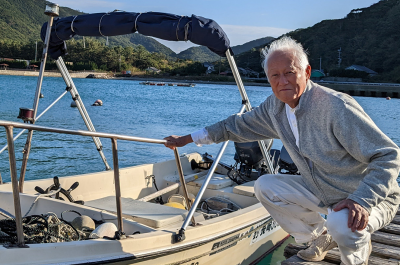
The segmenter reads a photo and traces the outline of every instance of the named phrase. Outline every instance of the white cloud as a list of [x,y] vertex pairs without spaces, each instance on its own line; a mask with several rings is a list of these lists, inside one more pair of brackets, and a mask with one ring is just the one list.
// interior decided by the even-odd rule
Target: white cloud
[[231,46],[240,45],[253,40],[269,36],[275,37],[279,36],[293,30],[291,29],[280,28],[270,27],[246,26],[234,25],[221,25],[221,26],[228,36],[231,42]]

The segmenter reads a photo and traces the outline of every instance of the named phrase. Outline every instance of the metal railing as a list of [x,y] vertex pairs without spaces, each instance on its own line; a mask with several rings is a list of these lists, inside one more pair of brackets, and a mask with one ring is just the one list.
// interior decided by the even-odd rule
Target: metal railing
[[[17,173],[13,133],[13,127],[17,128],[55,133],[76,135],[92,137],[110,138],[112,143],[112,147],[114,171],[116,202],[118,221],[118,228],[119,232],[123,232],[121,197],[119,173],[118,156],[117,140],[122,140],[140,142],[159,144],[164,144],[167,140],[163,140],[148,138],[131,136],[108,133],[96,132],[80,130],[73,130],[56,128],[40,126],[22,123],[0,120],[0,125],[6,128],[7,139],[10,167],[10,171],[14,202],[15,215],[18,241],[17,244],[20,247],[26,247],[24,240],[22,222],[22,217],[20,200]],[[185,180],[177,147],[174,151],[177,166],[181,182],[186,200],[189,201],[187,191]]]

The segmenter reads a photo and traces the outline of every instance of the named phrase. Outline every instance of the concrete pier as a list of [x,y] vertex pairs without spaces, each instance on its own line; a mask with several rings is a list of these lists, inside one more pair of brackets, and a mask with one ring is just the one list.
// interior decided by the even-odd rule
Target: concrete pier
[[340,92],[346,93],[352,96],[375,97],[380,97],[387,98],[385,97],[396,98],[400,98],[400,84],[376,83],[362,83],[340,82],[318,82],[319,84],[330,88]]

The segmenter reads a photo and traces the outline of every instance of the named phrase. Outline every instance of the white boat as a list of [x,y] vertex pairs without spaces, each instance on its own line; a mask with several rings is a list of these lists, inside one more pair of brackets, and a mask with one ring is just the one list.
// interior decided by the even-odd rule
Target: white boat
[[[250,264],[274,249],[277,244],[287,237],[287,233],[281,229],[255,197],[252,184],[234,185],[226,176],[215,173],[201,200],[212,198],[220,198],[222,202],[226,200],[238,205],[241,209],[210,218],[199,211],[195,212],[196,226],[188,226],[185,232],[185,239],[181,242],[174,242],[174,237],[179,231],[188,211],[154,203],[139,200],[157,191],[150,177],[155,175],[155,182],[160,190],[179,182],[175,160],[120,169],[121,203],[123,218],[123,229],[127,239],[116,240],[100,239],[39,244],[27,244],[28,248],[12,248],[0,247],[1,264],[102,264],[111,262],[122,264]],[[53,211],[59,218],[62,212],[72,210],[97,220],[101,220],[118,225],[116,201],[113,172],[107,171],[89,174],[59,178],[60,185],[66,189],[78,181],[79,185],[71,194],[75,199],[85,201],[83,205],[57,199],[44,197],[40,197],[30,210],[29,215],[41,215]],[[53,184],[52,179],[25,181],[24,194],[20,194],[22,215],[26,214],[39,194],[35,189],[36,185],[45,189]],[[0,185],[0,208],[14,215],[13,194],[11,184]],[[195,154],[181,156],[183,170],[187,179],[201,174],[191,169],[191,160],[201,162],[202,156]],[[187,183],[188,192],[196,195],[200,188],[201,176],[196,181]],[[182,194],[182,189],[176,188],[162,196],[165,201],[173,194]],[[70,223],[77,215],[72,212],[62,215]]]
[[[40,70],[33,109],[21,110],[20,117],[25,121],[35,122],[66,93],[70,92],[87,126],[89,131],[78,131],[45,127],[24,123],[0,121],[0,125],[6,128],[10,167],[11,183],[0,185],[0,242],[7,243],[0,248],[0,264],[7,264],[162,264],[204,265],[209,264],[255,264],[288,236],[271,217],[255,197],[252,179],[241,182],[229,175],[230,168],[219,162],[228,142],[224,142],[214,161],[197,153],[180,156],[176,148],[174,160],[119,169],[117,141],[124,140],[163,144],[164,140],[96,132],[82,101],[61,57],[55,60],[68,89],[40,115],[36,115],[50,35],[50,26],[58,12],[58,5],[48,4],[45,13],[51,15],[47,28],[44,56]],[[108,171],[49,179],[24,181],[32,136],[32,131],[41,131],[92,137]],[[13,127],[30,130],[24,152],[20,177],[18,182],[14,146]],[[252,109],[228,46],[225,52],[232,69],[242,97],[240,113]],[[113,157],[113,171],[104,157],[99,137],[112,139]],[[268,151],[272,143],[260,141],[259,156],[265,160],[265,168],[270,172],[275,171]],[[91,225],[78,225],[74,220],[79,214],[94,220]],[[75,17],[68,24],[67,30],[75,29],[74,20],[79,25],[80,20]],[[118,19],[117,21],[140,21],[139,14],[130,13],[126,16],[136,15],[135,19]],[[220,41],[221,31],[212,31],[217,33],[216,40]],[[57,44],[63,35],[57,34]],[[116,14],[108,14],[107,21]],[[56,30],[62,31],[60,22]],[[125,15],[118,12],[117,16]],[[182,24],[185,30],[189,28]]]

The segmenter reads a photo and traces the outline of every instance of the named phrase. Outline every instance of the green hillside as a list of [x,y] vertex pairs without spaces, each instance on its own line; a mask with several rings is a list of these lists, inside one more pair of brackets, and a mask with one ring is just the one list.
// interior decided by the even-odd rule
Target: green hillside
[[188,59],[201,62],[213,62],[219,60],[219,56],[213,52],[208,49],[207,47],[203,46],[198,46],[196,47],[192,47],[185,50],[181,52],[177,55],[178,58],[183,59]]
[[[351,10],[349,14],[343,19],[329,20],[325,20],[311,27],[304,29],[298,29],[287,34],[302,43],[309,53],[309,58],[312,68],[319,69],[320,57],[322,62],[322,68],[327,72],[332,70],[338,68],[338,49],[341,49],[341,63],[340,67],[344,68],[354,64],[363,65],[379,73],[380,75],[369,81],[381,81],[400,82],[400,19],[400,1],[396,0],[381,0],[381,1],[367,8]],[[245,67],[248,66],[253,69],[260,72],[262,71],[261,65],[260,50],[265,44],[256,49],[241,54],[236,57],[239,66]]]
[[[24,42],[40,40],[40,36],[39,35],[41,27],[44,22],[48,21],[48,17],[44,14],[45,0],[0,0],[0,39],[14,40]],[[81,12],[64,7],[60,9],[60,16],[68,16],[82,14]]]
[[[18,41],[24,43],[40,40],[40,30],[42,25],[48,20],[48,16],[44,15],[45,0],[0,0],[0,40]],[[144,36],[140,34],[132,34],[123,36],[109,37],[109,46],[116,46],[120,45],[124,47],[135,45],[143,45],[149,52],[159,52],[174,57],[176,54],[170,49],[152,38]],[[60,17],[83,14],[84,13],[65,7],[60,7]],[[97,38],[101,41],[106,41],[105,38]],[[77,39],[81,39],[79,36]]]
[[[35,46],[34,41],[40,41],[40,33],[41,27],[49,18],[44,14],[45,0],[0,0],[0,41],[12,41],[14,45],[20,45],[19,49],[27,49],[30,51],[24,52],[15,50],[8,52],[3,50],[1,53],[3,57],[15,57],[22,58],[26,54],[30,54],[28,59],[32,59],[32,50]],[[163,44],[159,43],[156,39],[136,33],[122,36],[109,37],[109,47],[119,46],[126,47],[138,45],[142,45],[150,52],[156,52],[161,53],[170,58],[176,58],[185,59],[202,62],[211,62],[219,60],[219,56],[215,54],[205,47],[193,47],[177,54]],[[266,37],[233,47],[233,51],[237,54],[259,45],[263,42],[267,42],[270,37]],[[65,7],[60,7],[60,17],[83,14],[82,12]],[[105,44],[106,38],[102,37],[95,38]],[[83,38],[76,35],[75,39],[79,40]]]
[[265,46],[268,43],[275,39],[276,38],[270,37],[266,37],[258,39],[257,39],[243,44],[232,47],[233,52],[237,55],[244,52],[248,51],[255,47],[257,47],[263,45]]

